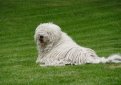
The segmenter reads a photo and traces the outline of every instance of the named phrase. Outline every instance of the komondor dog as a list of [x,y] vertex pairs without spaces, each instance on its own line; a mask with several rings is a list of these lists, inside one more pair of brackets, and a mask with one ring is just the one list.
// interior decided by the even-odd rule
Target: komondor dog
[[38,59],[37,57],[36,63],[40,64],[40,66],[56,66],[73,65],[77,65],[89,63],[111,63],[109,62],[116,63],[120,63],[121,61],[121,56],[119,55],[114,55],[110,56],[107,58],[97,56],[97,54],[92,49],[88,48],[87,48],[80,46],[73,41],[66,33],[62,32],[60,27],[59,26],[52,23],[44,23],[42,24],[41,24],[36,28],[34,38],[37,45],[38,55]]

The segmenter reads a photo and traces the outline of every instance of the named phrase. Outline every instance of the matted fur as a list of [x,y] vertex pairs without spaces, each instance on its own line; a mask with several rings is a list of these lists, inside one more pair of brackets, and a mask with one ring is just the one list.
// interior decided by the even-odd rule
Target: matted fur
[[68,64],[75,65],[90,63],[103,63],[112,62],[117,63],[121,62],[121,56],[119,55],[114,55],[107,58],[102,57],[98,57],[96,53],[92,49],[88,48],[87,48],[80,46],[73,41],[66,33],[62,32],[60,27],[52,23],[44,23],[42,24],[41,24],[36,28],[34,38],[37,45],[38,55],[38,59],[37,57],[36,63],[38,63],[42,66],[63,66]]

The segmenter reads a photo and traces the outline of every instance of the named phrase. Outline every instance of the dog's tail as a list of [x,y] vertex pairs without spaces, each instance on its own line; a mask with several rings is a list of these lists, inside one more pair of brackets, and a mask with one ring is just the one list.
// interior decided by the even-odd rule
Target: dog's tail
[[100,61],[102,63],[121,63],[121,55],[119,54],[114,54],[106,58],[102,57]]

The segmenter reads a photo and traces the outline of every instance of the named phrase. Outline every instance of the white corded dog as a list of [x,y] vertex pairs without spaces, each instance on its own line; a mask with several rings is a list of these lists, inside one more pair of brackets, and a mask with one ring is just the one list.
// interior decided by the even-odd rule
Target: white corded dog
[[97,56],[97,54],[92,49],[88,48],[82,47],[76,44],[66,33],[62,32],[60,27],[59,26],[52,23],[44,23],[42,24],[41,24],[36,28],[34,38],[37,45],[38,55],[38,59],[37,57],[36,63],[38,63],[42,66],[62,66],[70,64],[71,65],[77,65],[89,63],[110,63],[108,62],[116,63],[120,63],[121,61],[121,56],[119,55],[114,55],[110,56],[107,58]]

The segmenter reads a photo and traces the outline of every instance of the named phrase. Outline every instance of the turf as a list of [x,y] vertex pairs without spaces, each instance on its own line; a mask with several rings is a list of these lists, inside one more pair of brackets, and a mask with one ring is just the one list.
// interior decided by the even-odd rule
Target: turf
[[106,57],[114,53],[121,53],[121,0],[0,0],[0,85],[121,85],[121,64],[98,64],[94,65],[90,64],[74,66],[56,67],[41,67],[35,64],[36,59],[37,55],[36,46],[33,39],[34,31],[38,24],[45,22],[53,22],[57,24],[61,27],[63,31],[67,32],[76,42],[82,46],[91,48],[95,50],[99,56],[104,56]]

